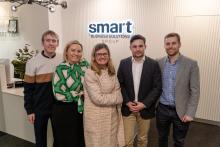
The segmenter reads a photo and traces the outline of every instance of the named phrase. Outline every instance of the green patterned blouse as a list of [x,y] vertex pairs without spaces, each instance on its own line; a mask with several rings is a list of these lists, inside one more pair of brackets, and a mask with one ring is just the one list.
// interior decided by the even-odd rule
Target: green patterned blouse
[[81,99],[81,95],[83,95],[83,79],[85,72],[86,68],[87,69],[89,65],[89,63],[84,59],[77,64],[72,64],[72,65],[66,62],[59,64],[56,68],[53,79],[53,90],[55,97],[58,101],[67,102],[77,102],[78,106],[78,112],[81,113],[83,112],[83,100]]

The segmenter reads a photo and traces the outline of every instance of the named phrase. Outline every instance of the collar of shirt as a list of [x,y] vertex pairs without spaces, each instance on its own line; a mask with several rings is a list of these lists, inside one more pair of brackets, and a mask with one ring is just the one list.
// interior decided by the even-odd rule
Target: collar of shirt
[[[180,58],[182,58],[182,57],[181,53],[178,58],[177,58],[174,63],[175,65],[178,61],[179,63]],[[169,56],[167,56],[165,62],[169,62],[171,65],[170,61]]]
[[43,49],[41,53],[44,57],[49,58],[54,58],[56,55],[56,53],[51,57],[45,55],[44,51]]
[[79,65],[79,63],[74,63],[72,64],[67,61],[64,63],[69,66]]
[[140,61],[136,61],[134,57],[132,55],[132,62],[135,63],[143,63],[145,60],[145,56],[143,56],[143,57]]

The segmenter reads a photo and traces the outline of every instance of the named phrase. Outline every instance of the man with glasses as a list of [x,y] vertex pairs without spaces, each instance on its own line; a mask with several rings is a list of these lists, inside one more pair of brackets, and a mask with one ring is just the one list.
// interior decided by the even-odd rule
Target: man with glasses
[[160,95],[162,90],[161,75],[160,69],[158,63],[154,60],[146,56],[145,57],[146,43],[145,45],[146,39],[141,35],[134,35],[130,40],[130,49],[132,53],[132,57],[129,57],[125,59],[121,60],[118,71],[118,77],[120,84],[123,98],[122,111],[125,133],[125,139],[126,147],[133,147],[133,144],[136,132],[135,131],[135,127],[137,124],[137,147],[147,147],[148,137],[148,132],[150,125],[150,119],[154,117],[155,113],[155,105]]
[[24,106],[26,110],[28,117],[28,121],[32,124],[34,124],[35,135],[36,141],[36,147],[47,147],[47,131],[48,119],[51,118],[52,105],[54,100],[55,100],[52,89],[52,76],[55,70],[55,67],[62,61],[62,57],[55,53],[55,51],[59,44],[59,39],[57,34],[50,30],[45,32],[42,36],[42,44],[44,48],[42,52],[38,54],[27,62],[26,66],[24,84]]

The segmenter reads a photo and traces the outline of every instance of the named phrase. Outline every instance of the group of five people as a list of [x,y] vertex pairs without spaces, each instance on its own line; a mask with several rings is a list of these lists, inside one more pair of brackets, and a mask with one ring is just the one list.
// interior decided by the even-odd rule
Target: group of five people
[[36,147],[47,147],[47,128],[48,120],[51,119],[54,141],[53,147],[133,147],[134,139],[137,133],[137,147],[147,147],[148,139],[148,131],[150,127],[150,120],[156,115],[156,125],[158,130],[159,140],[159,147],[168,147],[168,137],[171,124],[173,125],[173,131],[174,147],[183,147],[189,124],[195,115],[199,97],[199,69],[196,61],[182,55],[179,50],[181,46],[180,37],[177,33],[170,33],[164,37],[164,46],[167,52],[167,56],[157,61],[145,55],[146,45],[146,39],[141,35],[135,35],[130,38],[130,49],[133,56],[121,60],[117,73],[112,62],[109,46],[104,43],[99,43],[93,48],[90,65],[83,57],[83,45],[79,42],[75,40],[68,43],[65,48],[63,53],[63,57],[56,53],[55,51],[59,44],[59,37],[54,31],[48,30],[42,36],[42,44],[44,48],[42,52],[27,62],[26,66],[24,90],[25,109],[28,115],[28,119],[34,126],[36,141]]

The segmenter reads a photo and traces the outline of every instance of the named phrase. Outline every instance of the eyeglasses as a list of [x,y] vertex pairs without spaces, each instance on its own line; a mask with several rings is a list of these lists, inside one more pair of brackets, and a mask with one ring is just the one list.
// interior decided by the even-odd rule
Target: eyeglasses
[[143,48],[145,46],[143,45],[135,45],[131,46],[131,48]]
[[106,57],[108,56],[108,53],[96,53],[95,56],[99,57],[103,56]]

